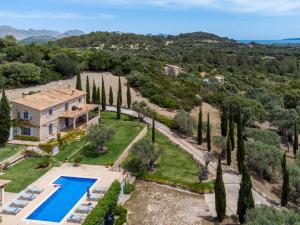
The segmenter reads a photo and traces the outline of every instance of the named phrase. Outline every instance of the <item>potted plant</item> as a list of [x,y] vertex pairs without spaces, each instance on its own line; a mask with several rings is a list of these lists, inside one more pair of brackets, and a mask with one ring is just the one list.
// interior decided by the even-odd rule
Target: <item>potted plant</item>
[[74,166],[79,166],[82,160],[82,157],[76,157],[74,161],[75,162]]

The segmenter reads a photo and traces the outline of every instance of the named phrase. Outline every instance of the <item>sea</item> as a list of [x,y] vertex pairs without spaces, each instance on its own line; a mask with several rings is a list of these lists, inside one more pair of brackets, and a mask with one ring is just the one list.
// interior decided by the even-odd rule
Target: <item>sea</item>
[[254,42],[258,44],[275,45],[285,45],[296,44],[300,44],[300,39],[290,39],[292,40],[286,39],[282,39],[284,40],[240,40],[238,41],[239,43],[248,44],[251,42]]

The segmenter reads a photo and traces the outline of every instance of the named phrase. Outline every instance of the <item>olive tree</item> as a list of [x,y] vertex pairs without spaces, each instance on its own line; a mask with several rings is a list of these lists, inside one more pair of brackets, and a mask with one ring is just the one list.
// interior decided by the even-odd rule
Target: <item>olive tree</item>
[[196,123],[195,119],[187,112],[182,110],[183,111],[181,111],[175,115],[174,120],[178,127],[180,132],[183,134],[188,135],[192,135],[194,128],[195,130]]
[[115,132],[115,131],[113,128],[104,126],[102,125],[92,125],[88,130],[88,132],[86,137],[87,139],[95,149],[96,152],[100,152],[103,151],[104,144],[107,140],[111,139]]

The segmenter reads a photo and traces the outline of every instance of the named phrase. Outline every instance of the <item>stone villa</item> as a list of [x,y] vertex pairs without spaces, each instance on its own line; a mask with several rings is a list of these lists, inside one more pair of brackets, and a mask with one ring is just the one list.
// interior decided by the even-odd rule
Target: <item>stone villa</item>
[[59,86],[58,88],[52,90],[44,91],[32,94],[23,94],[22,98],[15,99],[11,101],[12,109],[12,119],[18,122],[13,129],[14,137],[21,136],[31,136],[41,141],[55,139],[58,133],[70,130],[75,129],[81,126],[97,122],[99,118],[99,105],[86,104],[86,92],[77,90],[70,87]]
[[172,65],[167,64],[164,68],[167,75],[172,76],[177,76],[181,73],[184,73],[184,69],[180,67]]

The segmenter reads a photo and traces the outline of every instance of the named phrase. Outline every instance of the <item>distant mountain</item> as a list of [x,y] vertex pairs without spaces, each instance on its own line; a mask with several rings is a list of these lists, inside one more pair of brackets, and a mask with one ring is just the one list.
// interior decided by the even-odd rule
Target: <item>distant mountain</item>
[[55,41],[59,39],[51,36],[46,36],[46,35],[44,36],[36,36],[25,38],[20,41],[19,42],[19,43],[27,45],[28,44],[36,43],[39,44],[45,44],[51,41]]
[[65,37],[81,35],[85,33],[84,32],[79,30],[72,30],[66,31],[63,33],[57,31],[51,30],[45,30],[47,29],[40,30],[28,29],[30,30],[18,29],[14,28],[10,26],[5,25],[1,25],[3,26],[0,26],[0,37],[3,37],[7,35],[11,35],[15,37],[17,40],[21,40],[27,38],[32,37],[47,36],[57,38],[61,38]]

